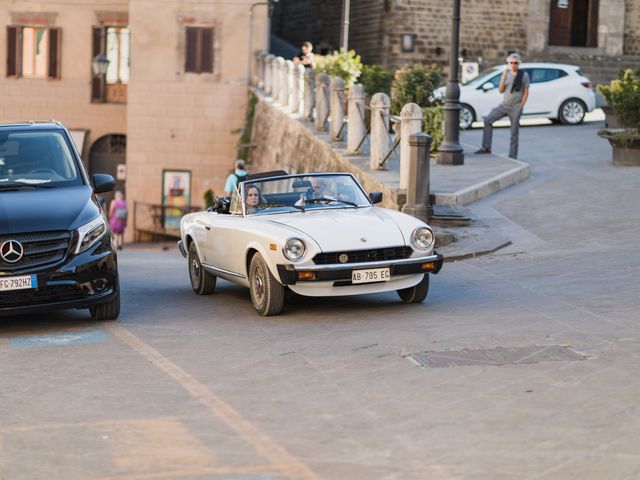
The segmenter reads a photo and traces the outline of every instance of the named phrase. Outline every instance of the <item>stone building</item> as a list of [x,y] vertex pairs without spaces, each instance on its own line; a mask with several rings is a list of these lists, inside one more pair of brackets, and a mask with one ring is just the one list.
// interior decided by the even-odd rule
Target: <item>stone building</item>
[[[582,66],[584,71],[595,81],[605,81],[615,76],[619,68],[626,66],[640,66],[640,0],[511,0],[507,1],[483,0],[462,0],[461,13],[460,54],[467,61],[481,61],[486,67],[502,61],[507,52],[515,50],[525,53],[526,59],[574,63]],[[418,62],[447,64],[448,60],[451,32],[452,3],[438,0],[350,0],[349,47],[360,53],[365,63],[396,67]],[[279,0],[272,18],[272,32],[296,45],[307,39],[319,45],[335,48],[339,47],[342,0]]]
[[[0,50],[6,58],[0,64],[0,122],[56,119],[72,130],[89,171],[110,173],[118,179],[118,188],[125,190],[131,210],[134,204],[166,205],[169,200],[175,205],[203,205],[203,193],[209,188],[221,193],[225,177],[233,167],[240,130],[244,123],[248,91],[246,82],[249,57],[249,25],[252,0],[110,0],[80,0],[72,2],[61,0],[0,0]],[[252,51],[264,49],[266,43],[267,9],[259,4],[253,10]],[[100,54],[109,60],[106,74],[96,76],[92,70],[92,61]],[[146,228],[163,227],[163,208],[155,208],[156,216]],[[133,228],[128,228],[127,236],[133,239]],[[148,209],[139,215],[149,215],[153,209]]]

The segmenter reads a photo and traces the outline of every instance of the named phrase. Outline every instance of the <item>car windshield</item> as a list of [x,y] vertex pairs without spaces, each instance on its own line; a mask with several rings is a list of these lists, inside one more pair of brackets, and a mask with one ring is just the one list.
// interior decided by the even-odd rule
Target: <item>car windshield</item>
[[81,181],[78,170],[68,144],[61,132],[53,131],[39,131],[31,132],[17,131],[15,132],[0,132],[0,190],[11,188],[27,188],[50,187],[69,183],[78,185]]
[[478,76],[466,82],[462,83],[462,85],[476,85],[482,83],[486,81],[494,75],[500,70],[500,67],[494,67],[482,73]]
[[366,207],[371,205],[370,201],[352,176],[348,174],[310,174],[241,182],[241,194],[244,201],[244,210],[247,215],[256,215],[325,209]]

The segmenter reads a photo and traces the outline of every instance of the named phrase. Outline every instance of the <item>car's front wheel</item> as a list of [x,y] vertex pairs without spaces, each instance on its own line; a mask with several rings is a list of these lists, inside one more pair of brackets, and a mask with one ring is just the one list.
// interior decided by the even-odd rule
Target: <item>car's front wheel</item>
[[188,252],[189,275],[192,288],[197,295],[207,295],[213,293],[215,289],[217,277],[205,270],[201,262],[194,242],[192,242],[189,247]]
[[397,293],[404,303],[419,303],[423,301],[427,297],[429,289],[429,274],[424,274],[423,279],[416,285],[412,287],[404,289],[398,290],[397,289]]
[[111,320],[116,320],[120,313],[120,309],[121,305],[119,283],[117,278],[115,282],[116,293],[115,296],[111,299],[109,301],[92,306],[89,309],[92,319],[96,321]]
[[560,106],[558,114],[558,118],[561,123],[567,125],[576,125],[582,122],[586,114],[586,105],[580,100],[576,98],[572,98],[564,101]]
[[278,315],[282,310],[284,305],[285,288],[275,278],[271,273],[263,257],[258,252],[252,257],[249,269],[249,277],[251,297],[254,306],[257,312],[262,316]]
[[461,104],[460,107],[459,124],[460,128],[464,130],[470,128],[475,120],[475,113],[472,108],[472,107],[466,104]]

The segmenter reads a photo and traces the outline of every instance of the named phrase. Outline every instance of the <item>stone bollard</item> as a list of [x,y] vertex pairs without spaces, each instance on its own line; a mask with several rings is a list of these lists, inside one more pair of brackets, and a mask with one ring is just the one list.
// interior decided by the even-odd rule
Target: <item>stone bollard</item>
[[329,112],[329,77],[327,73],[323,72],[316,77],[316,110],[315,127],[317,131],[325,131]]
[[402,209],[403,212],[418,218],[426,223],[433,215],[433,209],[430,199],[430,165],[429,154],[432,141],[432,137],[422,132],[411,134],[408,143],[410,151],[409,169],[408,167],[410,181],[407,190],[407,200]]
[[285,107],[289,105],[289,99],[291,87],[291,83],[293,68],[293,62],[290,60],[285,60],[285,61],[282,67],[281,76],[282,85],[281,88],[280,103]]
[[334,77],[331,81],[330,86],[330,109],[331,125],[330,138],[334,141],[341,141],[343,136],[342,133],[344,120],[345,116],[344,107],[345,84],[344,80],[338,77]]
[[422,131],[422,111],[419,105],[412,103],[408,103],[402,108],[400,116],[401,120],[400,125],[400,188],[407,189],[410,181],[409,172],[409,165],[411,152],[409,146],[409,139],[411,135]]
[[287,76],[288,92],[287,105],[293,113],[295,106],[295,102],[294,98],[298,96],[297,89],[297,82],[294,74],[296,65],[290,60],[286,61]]
[[303,114],[304,118],[310,120],[312,119],[313,111],[315,106],[316,94],[316,78],[315,70],[310,68],[305,70],[304,77],[305,84],[304,91],[304,97]]
[[261,89],[265,89],[265,83],[266,61],[267,54],[265,51],[261,51],[258,55],[258,67],[257,71],[258,77],[258,87]]
[[293,104],[291,105],[291,109],[293,113],[297,113],[303,110],[304,93],[305,85],[305,67],[301,64],[297,64],[293,66],[294,76],[294,80],[293,89],[296,93],[292,95],[293,99]]
[[373,95],[370,103],[371,111],[371,127],[370,150],[370,170],[381,170],[380,164],[390,150],[389,131],[389,121],[390,99],[386,94],[380,92]]
[[277,57],[278,73],[278,94],[277,99],[281,105],[285,105],[288,98],[288,88],[286,70],[286,63],[283,57]]
[[366,132],[365,117],[365,92],[362,85],[357,84],[350,87],[348,97],[348,121],[347,150],[346,154],[357,154],[359,146]]
[[276,57],[273,62],[272,75],[272,96],[274,100],[278,102],[281,88],[281,65],[284,66],[284,59],[281,57]]
[[269,53],[265,58],[265,64],[264,87],[267,94],[271,96],[273,91],[273,75],[272,73],[274,64],[275,56]]

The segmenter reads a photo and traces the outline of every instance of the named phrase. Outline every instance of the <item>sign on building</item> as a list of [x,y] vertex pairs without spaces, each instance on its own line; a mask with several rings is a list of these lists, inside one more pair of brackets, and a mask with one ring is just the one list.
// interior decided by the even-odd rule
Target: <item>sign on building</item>
[[479,75],[479,64],[476,62],[462,62],[462,71],[461,80],[463,84],[475,78]]

